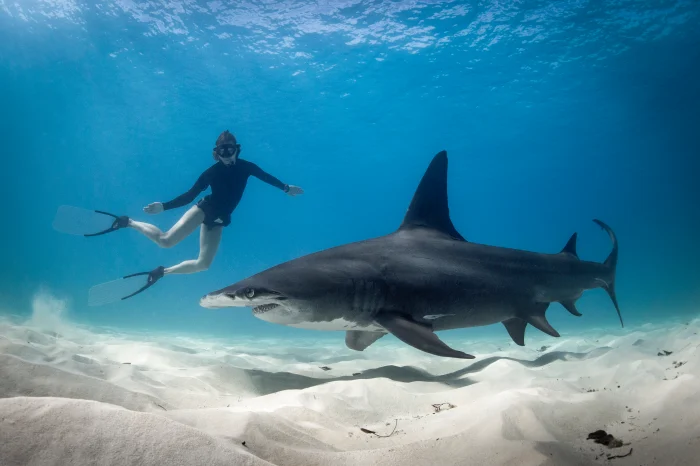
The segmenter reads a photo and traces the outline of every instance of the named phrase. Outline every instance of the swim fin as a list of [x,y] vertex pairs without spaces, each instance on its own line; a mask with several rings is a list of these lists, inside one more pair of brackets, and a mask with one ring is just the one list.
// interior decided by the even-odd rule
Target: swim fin
[[101,235],[115,231],[119,229],[128,227],[129,221],[129,217],[125,216],[118,216],[107,212],[96,210],[90,210],[72,206],[63,205],[58,208],[52,225],[55,230],[64,233],[88,237]]
[[93,286],[89,289],[88,306],[97,306],[112,303],[118,301],[127,299],[142,292],[153,285],[164,276],[164,267],[160,266],[149,272],[142,272],[128,275],[118,279]]

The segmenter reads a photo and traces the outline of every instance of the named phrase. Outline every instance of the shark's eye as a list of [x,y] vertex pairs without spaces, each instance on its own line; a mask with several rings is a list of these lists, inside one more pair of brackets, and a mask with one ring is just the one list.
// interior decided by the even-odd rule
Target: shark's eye
[[245,295],[248,299],[252,299],[255,295],[255,290],[252,288],[247,288],[245,291]]

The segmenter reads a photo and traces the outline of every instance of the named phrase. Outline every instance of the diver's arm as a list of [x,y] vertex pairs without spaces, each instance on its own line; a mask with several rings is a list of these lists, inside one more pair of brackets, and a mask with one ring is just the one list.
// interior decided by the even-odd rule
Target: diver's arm
[[209,186],[210,172],[211,168],[202,173],[190,190],[169,201],[163,203],[157,202],[150,204],[143,209],[146,213],[156,214],[166,210],[170,210],[176,208],[184,206],[193,201],[196,196]]
[[192,187],[186,192],[169,201],[163,203],[163,210],[169,210],[187,205],[194,200],[197,195],[206,189],[209,185],[209,169],[200,175],[200,176]]
[[250,169],[250,175],[254,176],[264,182],[269,184],[282,190],[286,193],[293,196],[298,194],[302,194],[303,190],[297,186],[289,185],[285,184],[275,177],[270,174],[266,172],[254,163],[248,162]]
[[256,163],[248,162],[249,169],[250,175],[255,177],[266,183],[278,188],[284,191],[288,191],[288,186],[275,177],[261,169]]

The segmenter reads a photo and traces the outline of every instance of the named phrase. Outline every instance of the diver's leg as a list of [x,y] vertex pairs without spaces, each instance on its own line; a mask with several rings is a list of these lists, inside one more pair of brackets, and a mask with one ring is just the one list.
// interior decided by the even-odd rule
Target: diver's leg
[[222,234],[223,227],[219,226],[215,226],[211,229],[204,224],[201,225],[200,240],[200,250],[199,257],[195,260],[189,260],[164,270],[165,274],[189,274],[207,270],[211,264],[218,250]]
[[169,248],[175,245],[191,234],[204,220],[205,216],[204,212],[198,206],[194,206],[185,213],[171,229],[166,232],[162,232],[159,228],[151,224],[136,221],[130,219],[129,226],[143,234],[159,246],[165,248]]

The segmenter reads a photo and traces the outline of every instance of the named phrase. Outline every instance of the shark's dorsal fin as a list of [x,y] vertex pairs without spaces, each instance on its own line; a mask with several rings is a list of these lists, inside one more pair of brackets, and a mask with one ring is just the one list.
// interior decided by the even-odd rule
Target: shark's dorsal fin
[[447,188],[447,152],[443,150],[435,156],[423,176],[420,183],[415,192],[407,212],[399,229],[424,228],[433,229],[449,236],[456,240],[466,241],[455,228],[450,218],[448,205]]
[[573,255],[573,256],[578,258],[577,251],[576,252],[577,233],[574,233],[568,241],[567,243],[561,252],[562,253],[567,253]]

